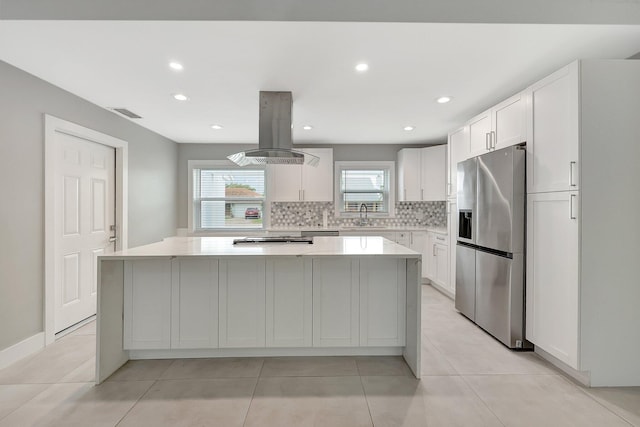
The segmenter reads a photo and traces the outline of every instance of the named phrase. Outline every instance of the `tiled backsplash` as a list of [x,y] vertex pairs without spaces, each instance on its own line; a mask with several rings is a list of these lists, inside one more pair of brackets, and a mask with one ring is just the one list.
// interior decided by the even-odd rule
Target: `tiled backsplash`
[[[328,216],[328,227],[353,226],[359,218],[335,218],[334,202],[272,202],[271,207],[271,227],[317,227],[323,225],[323,213],[326,209]],[[392,218],[375,218],[369,217],[370,224],[374,226],[403,227],[447,227],[446,201],[438,201],[436,202],[396,202],[396,216]]]

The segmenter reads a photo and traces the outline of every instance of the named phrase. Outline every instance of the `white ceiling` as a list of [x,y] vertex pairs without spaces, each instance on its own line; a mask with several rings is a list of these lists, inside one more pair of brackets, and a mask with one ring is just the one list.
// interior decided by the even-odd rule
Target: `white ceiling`
[[[280,22],[89,21],[0,21],[0,59],[105,108],[122,106],[142,116],[137,123],[177,142],[218,143],[257,143],[259,90],[293,91],[294,143],[424,143],[444,141],[447,133],[470,117],[576,58],[626,58],[640,51],[640,26],[564,25]],[[367,62],[371,69],[365,73],[355,73],[354,66],[359,62]],[[186,67],[181,73],[171,70],[167,64],[174,59]],[[434,102],[440,95],[451,95],[454,101],[443,105]],[[189,95],[190,101],[178,102],[171,96],[179,92]],[[209,126],[215,123],[225,127],[215,132]],[[417,127],[410,133],[402,129],[408,124]],[[306,123],[315,127],[310,131],[301,130]]]

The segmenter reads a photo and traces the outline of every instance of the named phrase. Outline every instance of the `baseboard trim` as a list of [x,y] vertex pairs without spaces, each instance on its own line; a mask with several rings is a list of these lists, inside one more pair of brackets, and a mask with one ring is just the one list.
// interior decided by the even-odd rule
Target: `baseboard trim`
[[1,351],[0,352],[0,369],[3,369],[22,359],[35,353],[45,347],[45,335],[43,331],[28,338]]
[[455,295],[450,291],[441,286],[433,281],[427,280],[427,284],[431,285],[432,287],[444,295],[453,300],[455,300]]
[[534,352],[543,359],[547,361],[553,365],[575,381],[589,388],[591,385],[590,373],[587,371],[579,371],[569,366],[565,363],[561,361],[554,356],[543,350],[537,346],[534,346]]
[[311,347],[307,348],[229,348],[207,349],[184,349],[162,350],[130,350],[130,359],[134,360],[139,359],[160,359],[183,358],[205,358],[228,357],[275,357],[298,356],[398,356],[402,355],[404,347],[361,347],[327,348]]

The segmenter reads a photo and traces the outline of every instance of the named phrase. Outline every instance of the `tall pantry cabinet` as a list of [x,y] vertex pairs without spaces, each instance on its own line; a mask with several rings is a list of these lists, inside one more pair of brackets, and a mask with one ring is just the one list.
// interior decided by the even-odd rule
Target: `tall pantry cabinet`
[[640,79],[640,60],[583,60],[574,62],[530,87],[531,99],[527,144],[527,249],[526,336],[536,347],[536,351],[582,381],[593,386],[640,385],[640,363],[636,362],[640,349],[640,281],[640,227],[636,226],[635,217],[640,210]]

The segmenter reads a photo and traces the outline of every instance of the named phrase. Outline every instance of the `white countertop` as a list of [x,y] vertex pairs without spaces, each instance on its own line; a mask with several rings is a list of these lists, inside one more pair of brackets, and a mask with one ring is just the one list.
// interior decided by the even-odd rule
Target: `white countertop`
[[165,239],[161,242],[124,250],[107,255],[100,256],[101,259],[123,259],[133,257],[180,256],[386,256],[404,258],[419,258],[421,254],[387,239],[377,236],[314,237],[314,244],[296,243],[240,244],[233,246],[233,240],[244,236],[236,237],[173,237]]

